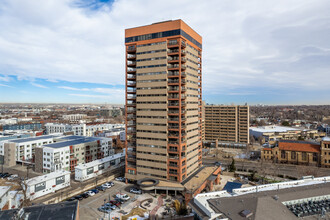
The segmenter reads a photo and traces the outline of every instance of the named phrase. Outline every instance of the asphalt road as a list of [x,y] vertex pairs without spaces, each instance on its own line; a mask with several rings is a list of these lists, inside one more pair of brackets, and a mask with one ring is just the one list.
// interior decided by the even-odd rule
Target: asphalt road
[[[285,164],[278,164],[263,162],[263,163],[255,161],[239,161],[235,160],[235,165],[237,170],[240,170],[252,172],[254,169],[259,173],[264,173],[268,175],[276,175],[274,176],[283,175],[289,177],[301,178],[301,177],[306,175],[323,176],[330,176],[330,168],[320,168],[316,167],[308,166]],[[213,164],[218,161],[222,163],[222,166],[226,168],[230,163],[231,165],[232,160],[221,160],[213,158],[203,158],[203,164],[209,165]]]

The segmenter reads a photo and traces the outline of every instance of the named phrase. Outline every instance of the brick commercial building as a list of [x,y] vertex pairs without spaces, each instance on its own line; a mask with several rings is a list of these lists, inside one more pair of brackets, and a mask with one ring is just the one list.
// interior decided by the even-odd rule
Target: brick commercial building
[[205,141],[217,141],[221,142],[243,143],[248,144],[249,142],[249,106],[245,105],[241,106],[229,105],[231,106],[221,105],[205,105]]
[[126,66],[126,107],[125,111],[126,121],[126,144],[127,148],[126,155],[126,178],[136,180],[147,177],[180,182],[196,171],[202,165],[202,147],[201,143],[202,133],[202,75],[201,71],[202,37],[181,20],[173,20],[125,30]]
[[330,167],[330,138],[323,138],[321,143],[302,141],[281,140],[277,142],[276,146],[272,148],[263,148],[261,152],[261,156],[262,160],[269,160],[273,161],[277,163],[284,163],[302,165],[320,166],[325,167]]

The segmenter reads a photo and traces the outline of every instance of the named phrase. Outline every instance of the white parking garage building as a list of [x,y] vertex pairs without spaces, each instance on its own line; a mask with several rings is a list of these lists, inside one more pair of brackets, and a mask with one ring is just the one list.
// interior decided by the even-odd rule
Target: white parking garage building
[[108,171],[112,168],[121,164],[124,166],[124,164],[120,162],[126,161],[125,160],[125,154],[124,152],[122,153],[118,153],[114,155],[106,157],[102,159],[96,160],[85,164],[81,164],[75,167],[75,180],[78,181],[82,182],[92,178],[100,175]]
[[66,187],[70,186],[70,172],[68,171],[61,171],[59,172],[53,172],[45,175],[32,178],[27,180],[26,185],[27,183],[27,196],[32,200],[48,194],[51,193],[55,193],[56,191]]

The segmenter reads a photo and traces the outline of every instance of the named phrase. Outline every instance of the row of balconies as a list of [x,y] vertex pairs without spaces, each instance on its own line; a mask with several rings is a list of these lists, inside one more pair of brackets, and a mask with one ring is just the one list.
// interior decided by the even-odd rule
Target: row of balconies
[[183,94],[181,94],[181,96],[178,94],[170,94],[169,93],[168,98],[173,99],[181,99],[179,98],[183,99],[186,99],[186,96]]
[[[168,127],[168,129],[177,129],[175,130],[179,129],[179,125],[177,124],[169,124]],[[186,125],[185,124],[181,124],[181,129],[185,129],[186,127]]]
[[[168,81],[169,85],[171,83],[179,83],[180,82],[179,79],[169,79]],[[186,84],[186,80],[185,79],[181,79],[181,84]]]
[[[173,46],[177,46],[178,48],[180,40],[176,39],[174,40],[169,40],[168,42],[168,46],[172,47]],[[185,41],[181,40],[181,47],[184,48],[186,47],[186,45]]]
[[[179,56],[169,56],[168,59],[168,61],[174,61],[179,62]],[[185,57],[181,57],[181,62],[186,62],[187,61]]]
[[[169,86],[168,89],[168,91],[179,91],[179,87],[177,86]],[[181,87],[181,92],[185,92],[187,90],[183,87]]]
[[[180,68],[180,65],[178,64],[168,64],[168,69],[176,69]],[[181,67],[181,69],[186,69],[186,65],[182,64]]]
[[[175,53],[179,53],[179,49],[169,49],[167,50],[168,54]],[[181,55],[185,56],[186,55],[186,51],[185,50],[181,50]]]

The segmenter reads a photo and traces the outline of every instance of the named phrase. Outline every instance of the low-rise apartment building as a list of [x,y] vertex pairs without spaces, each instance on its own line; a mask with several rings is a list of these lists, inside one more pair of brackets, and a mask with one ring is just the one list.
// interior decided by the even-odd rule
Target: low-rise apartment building
[[45,135],[43,136],[34,137],[28,138],[22,138],[11,140],[3,144],[3,152],[0,148],[0,155],[4,155],[4,164],[7,166],[15,166],[17,162],[18,163],[22,164],[23,163],[33,163],[34,161],[35,149],[37,146],[41,146],[46,144],[50,144],[54,142],[54,137],[56,136],[50,135]]
[[122,124],[65,124],[47,123],[46,125],[45,123],[46,133],[48,134],[65,133],[69,132],[73,132],[73,135],[82,136],[94,136],[95,133],[99,131],[109,130],[117,128],[122,128],[125,126]]
[[205,105],[205,141],[214,141],[236,143],[249,143],[249,105],[241,105]]
[[64,118],[62,119],[68,121],[73,122],[77,122],[86,118],[88,116],[85,114],[68,114],[70,115],[65,115],[61,116]]
[[84,163],[88,163],[92,161],[106,157],[114,153],[114,151],[112,148],[112,139],[110,138],[84,137],[82,136],[67,136],[58,138],[56,143],[46,144],[36,148],[35,161],[35,168],[36,172],[44,173],[48,173],[61,170],[65,170],[74,172],[75,168],[78,164]]

